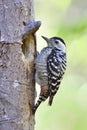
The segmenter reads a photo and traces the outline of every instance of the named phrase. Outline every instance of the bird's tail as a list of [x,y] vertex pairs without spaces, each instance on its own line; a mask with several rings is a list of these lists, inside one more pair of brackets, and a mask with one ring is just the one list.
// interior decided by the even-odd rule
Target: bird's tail
[[40,105],[42,101],[37,100],[39,101],[32,107],[32,112],[34,115],[36,111],[39,106]]
[[41,102],[46,100],[48,98],[48,94],[46,95],[45,95],[41,93],[38,100],[37,99],[37,103],[34,105],[32,111],[34,115],[37,109],[41,103]]
[[53,101],[53,97],[52,94],[49,98],[49,100],[48,105],[51,106]]

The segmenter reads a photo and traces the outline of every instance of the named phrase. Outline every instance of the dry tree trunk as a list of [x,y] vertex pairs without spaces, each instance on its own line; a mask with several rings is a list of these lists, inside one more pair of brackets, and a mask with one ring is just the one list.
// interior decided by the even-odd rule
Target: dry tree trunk
[[35,94],[34,87],[35,83],[34,82],[34,66],[35,48],[36,50],[35,43],[35,37],[34,33],[36,32],[40,25],[40,22],[34,22],[34,17],[33,0],[0,0],[0,130],[34,130],[34,117],[31,112],[31,109],[30,104],[33,105],[34,103],[34,98]]

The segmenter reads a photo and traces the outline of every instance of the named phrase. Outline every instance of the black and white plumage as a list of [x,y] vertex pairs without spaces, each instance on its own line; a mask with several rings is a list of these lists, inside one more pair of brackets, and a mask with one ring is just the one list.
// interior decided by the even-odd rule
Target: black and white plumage
[[66,56],[65,52],[62,52],[61,50],[54,48],[49,56],[48,55],[47,61],[47,65],[48,75],[48,79],[49,93],[49,105],[52,105],[53,98],[59,88],[59,86],[61,82],[62,78],[66,68]]
[[[55,94],[56,94],[64,74],[66,69],[66,48],[65,43],[62,38],[57,37],[53,37],[49,39],[45,37],[41,36],[47,41],[48,46],[42,49],[40,53],[37,57],[35,61],[36,73],[36,80],[38,84],[40,84],[42,91],[40,92],[39,99],[38,98],[37,102],[33,108],[33,110],[34,114],[36,110],[42,101],[45,101],[49,96],[49,100],[48,104],[51,105],[52,105],[53,98]],[[45,93],[42,88],[48,89],[47,90]]]

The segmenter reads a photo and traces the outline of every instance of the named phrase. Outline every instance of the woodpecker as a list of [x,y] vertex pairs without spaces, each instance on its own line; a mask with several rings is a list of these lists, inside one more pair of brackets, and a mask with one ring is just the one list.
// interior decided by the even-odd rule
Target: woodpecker
[[35,113],[37,109],[43,100],[44,102],[48,97],[49,99],[48,103],[51,107],[53,100],[54,96],[57,92],[59,88],[61,82],[66,69],[66,47],[65,43],[63,39],[59,37],[55,37],[49,38],[42,36],[43,39],[46,40],[47,44],[47,47],[43,48],[39,54],[37,56],[35,62],[36,74],[35,78],[36,76],[36,82],[41,86],[41,90],[40,93],[39,98],[33,108],[33,113]]

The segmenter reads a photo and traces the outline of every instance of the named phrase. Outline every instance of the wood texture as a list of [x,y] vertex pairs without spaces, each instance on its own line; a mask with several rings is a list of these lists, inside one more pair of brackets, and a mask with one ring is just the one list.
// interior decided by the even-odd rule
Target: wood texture
[[22,36],[24,32],[24,26],[23,22],[29,23],[27,22],[32,21],[34,21],[34,16],[33,1],[31,0],[0,0],[0,130],[34,130],[34,117],[31,112],[31,105],[35,104],[34,103],[35,91],[34,85],[35,87],[34,76],[34,62],[36,46],[35,35],[31,33],[27,39],[27,36],[23,42]]

